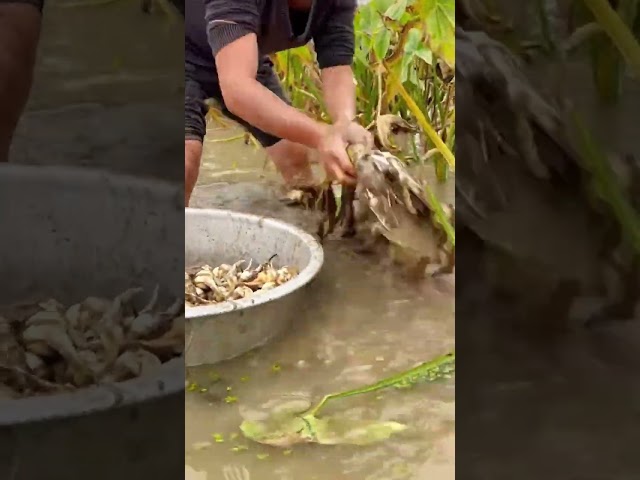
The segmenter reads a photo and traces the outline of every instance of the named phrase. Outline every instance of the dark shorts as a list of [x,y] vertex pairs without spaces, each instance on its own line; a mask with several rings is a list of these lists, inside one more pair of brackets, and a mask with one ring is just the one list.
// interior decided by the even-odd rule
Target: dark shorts
[[[208,108],[204,101],[212,98],[219,102],[222,106],[223,113],[228,117],[236,121],[249,131],[264,147],[270,147],[282,139],[254,127],[230,112],[225,106],[218,81],[216,72],[195,64],[185,62],[185,139],[196,140],[202,142],[206,133],[206,115]],[[261,60],[257,74],[257,79],[260,83],[286,102],[290,103],[283,90],[278,77],[273,69],[273,64],[267,56]]]

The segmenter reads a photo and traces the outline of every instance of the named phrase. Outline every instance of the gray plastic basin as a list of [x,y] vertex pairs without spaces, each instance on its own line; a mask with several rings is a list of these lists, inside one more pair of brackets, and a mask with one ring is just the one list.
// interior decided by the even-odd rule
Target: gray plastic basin
[[208,264],[212,266],[250,259],[256,262],[265,262],[275,254],[274,265],[297,267],[299,275],[283,285],[272,290],[239,301],[186,308],[187,329],[185,341],[187,366],[210,364],[235,357],[268,342],[285,331],[305,309],[307,287],[321,269],[324,257],[322,247],[314,237],[296,227],[274,219],[222,210],[188,208],[185,214],[185,259],[187,267]]
[[[182,296],[183,247],[182,242],[183,194],[181,186],[82,169],[2,164],[0,168],[0,270],[3,276],[0,303],[52,297],[65,303],[79,301],[90,295],[110,297],[136,284],[151,291],[157,283],[161,286],[162,298]],[[174,434],[183,430],[184,382],[184,360],[178,359],[157,370],[156,374],[111,386],[89,388],[66,394],[0,401],[0,479],[25,480],[29,479],[66,480],[74,477],[101,480],[124,478],[173,478],[182,475],[182,455],[164,455],[166,451],[180,452],[183,447],[183,436]]]

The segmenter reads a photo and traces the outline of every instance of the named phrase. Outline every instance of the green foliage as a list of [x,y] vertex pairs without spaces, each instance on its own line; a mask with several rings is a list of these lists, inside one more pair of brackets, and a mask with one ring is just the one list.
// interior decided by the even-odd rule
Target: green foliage
[[421,16],[425,21],[425,36],[428,31],[427,41],[431,50],[451,67],[455,65],[455,5],[453,0],[421,0]]
[[[372,127],[380,115],[395,114],[421,126],[424,134],[415,160],[426,161],[428,152],[434,149],[447,152],[428,156],[436,163],[440,178],[445,178],[455,142],[454,127],[455,89],[452,72],[455,65],[455,0],[372,0],[358,10],[355,20],[356,49],[353,67],[357,88],[357,107],[362,125]],[[302,47],[275,55],[274,63],[292,101],[293,105],[325,121],[330,121],[321,96],[320,75],[310,48]],[[407,94],[413,102],[405,101]]]

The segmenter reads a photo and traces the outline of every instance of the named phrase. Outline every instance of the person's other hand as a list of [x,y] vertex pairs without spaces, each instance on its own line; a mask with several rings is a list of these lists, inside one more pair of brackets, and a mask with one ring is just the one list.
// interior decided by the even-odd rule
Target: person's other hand
[[362,145],[369,152],[373,147],[373,136],[369,131],[356,122],[352,121],[348,122],[339,122],[333,125],[336,128],[345,142],[349,145]]
[[362,144],[369,150],[373,143],[373,139],[370,133],[355,122],[346,122],[342,123],[337,123],[329,127],[318,148],[320,155],[320,159],[329,176],[342,184],[355,185],[356,181],[356,170],[347,153],[347,146],[355,144]]

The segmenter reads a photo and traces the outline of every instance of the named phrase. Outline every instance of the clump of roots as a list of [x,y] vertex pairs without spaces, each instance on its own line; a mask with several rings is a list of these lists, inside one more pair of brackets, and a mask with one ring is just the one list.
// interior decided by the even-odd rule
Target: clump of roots
[[79,303],[67,307],[52,299],[41,302],[10,306],[0,310],[0,381],[5,387],[0,395],[12,398],[67,391],[98,384],[124,381],[147,374],[164,363],[183,354],[185,321],[183,300],[179,299],[164,309],[158,308],[158,287],[153,293],[145,306],[138,310],[133,301],[142,292],[142,288],[131,288],[112,300],[98,297],[89,297]]
[[214,268],[208,265],[192,268],[190,272],[185,272],[185,300],[188,307],[218,303],[252,297],[253,295],[273,289],[289,281],[297,275],[297,270],[292,267],[275,268],[271,259],[264,263],[252,267],[252,261],[241,260],[231,265],[223,264]]

